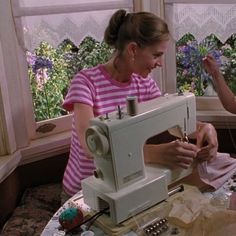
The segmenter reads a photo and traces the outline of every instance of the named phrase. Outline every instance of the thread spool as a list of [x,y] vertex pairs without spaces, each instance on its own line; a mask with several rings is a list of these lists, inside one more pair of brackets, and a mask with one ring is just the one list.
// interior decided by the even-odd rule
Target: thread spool
[[126,100],[127,112],[128,115],[133,116],[137,115],[138,111],[138,104],[137,97],[135,96],[127,96]]
[[81,233],[81,236],[94,236],[94,232],[89,230],[90,231],[85,231]]

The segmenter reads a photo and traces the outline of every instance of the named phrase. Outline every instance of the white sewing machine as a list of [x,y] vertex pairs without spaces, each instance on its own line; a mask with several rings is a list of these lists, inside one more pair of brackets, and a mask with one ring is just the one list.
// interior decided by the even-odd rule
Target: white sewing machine
[[126,111],[115,113],[115,112],[103,117],[98,117],[91,120],[91,125],[86,134],[87,142],[89,149],[94,155],[96,170],[93,175],[82,181],[82,186],[84,202],[94,210],[99,211],[108,207],[112,223],[117,224],[168,198],[168,185],[187,175],[191,170],[185,170],[178,168],[171,170],[163,166],[157,165],[145,165],[143,154],[143,147],[148,138],[168,130],[177,137],[182,138],[184,134],[188,135],[196,130],[196,113],[195,96],[191,93],[187,93],[182,95],[175,94],[166,96],[150,101],[138,104],[138,111],[137,115],[133,116],[128,115]]

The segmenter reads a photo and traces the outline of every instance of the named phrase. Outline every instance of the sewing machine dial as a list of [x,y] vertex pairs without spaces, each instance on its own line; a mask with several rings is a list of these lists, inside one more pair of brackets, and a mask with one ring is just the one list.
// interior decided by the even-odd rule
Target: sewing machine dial
[[97,156],[102,156],[106,155],[109,151],[109,143],[107,138],[104,133],[102,129],[97,126],[91,126],[86,132],[86,139],[87,145],[90,151]]

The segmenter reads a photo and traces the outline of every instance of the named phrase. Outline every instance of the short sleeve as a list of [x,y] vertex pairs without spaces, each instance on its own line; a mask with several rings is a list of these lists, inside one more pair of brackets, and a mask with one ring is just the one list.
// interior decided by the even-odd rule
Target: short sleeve
[[161,91],[157,84],[155,80],[151,79],[150,80],[150,87],[149,85],[150,91],[150,99],[154,99],[160,97],[161,95]]
[[68,111],[72,111],[75,103],[81,103],[93,106],[94,102],[94,88],[93,84],[85,73],[81,72],[80,72],[72,79],[70,87],[68,92],[62,105],[62,107]]

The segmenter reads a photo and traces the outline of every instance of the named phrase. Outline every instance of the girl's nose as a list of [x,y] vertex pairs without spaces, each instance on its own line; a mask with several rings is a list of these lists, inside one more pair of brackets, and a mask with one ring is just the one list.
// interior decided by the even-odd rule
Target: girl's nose
[[160,58],[158,58],[155,63],[155,67],[162,67],[163,65],[163,60]]

